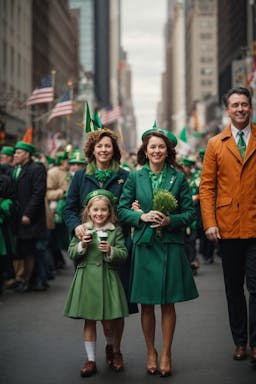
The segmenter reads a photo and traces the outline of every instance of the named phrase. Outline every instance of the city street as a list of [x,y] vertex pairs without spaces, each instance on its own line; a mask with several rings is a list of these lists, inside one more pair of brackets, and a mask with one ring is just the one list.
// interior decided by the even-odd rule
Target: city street
[[[139,314],[133,315],[126,320],[126,324],[122,347],[125,365],[125,371],[118,373],[113,372],[105,365],[104,354],[105,343],[103,339],[101,325],[98,324],[97,358],[98,374],[90,378],[82,379],[79,372],[84,360],[84,353],[82,337],[83,321],[70,319],[63,316],[63,307],[68,288],[72,278],[73,270],[72,264],[67,260],[67,267],[58,274],[47,292],[40,293],[34,292],[22,294],[6,291],[0,298],[0,361],[1,383],[6,384],[76,384],[85,381],[92,383],[150,383],[163,383],[159,376],[149,376],[146,372],[145,346],[141,330]],[[213,265],[206,266],[202,264],[198,276],[195,277],[200,295],[199,299],[189,302],[177,304],[177,325],[172,353],[173,357],[173,375],[165,380],[177,384],[190,384],[194,383],[213,384],[251,384],[256,382],[256,370],[252,369],[249,359],[238,363],[232,359],[233,345],[228,324],[226,304],[220,262],[218,258]],[[158,320],[157,341],[157,347],[160,351],[160,329]]]

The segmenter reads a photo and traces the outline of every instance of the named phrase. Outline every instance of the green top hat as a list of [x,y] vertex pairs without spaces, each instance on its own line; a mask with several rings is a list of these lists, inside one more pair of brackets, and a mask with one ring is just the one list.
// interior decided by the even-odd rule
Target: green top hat
[[74,150],[71,157],[69,161],[69,164],[86,164],[86,162],[85,158],[82,153],[79,149],[75,150]]
[[10,155],[8,156],[13,156],[14,154],[14,148],[10,146],[3,146],[0,152],[1,154]]
[[17,149],[21,149],[32,154],[35,152],[35,148],[33,144],[27,143],[22,141],[18,141],[15,145],[14,149],[17,150]]

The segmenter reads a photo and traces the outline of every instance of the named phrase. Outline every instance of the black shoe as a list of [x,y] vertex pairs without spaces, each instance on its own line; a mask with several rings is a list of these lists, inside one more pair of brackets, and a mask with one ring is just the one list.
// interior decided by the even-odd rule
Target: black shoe
[[39,282],[33,286],[32,289],[34,291],[40,292],[45,291],[48,289],[49,285],[47,282],[47,284],[42,282]]
[[22,293],[26,293],[31,291],[31,286],[27,283],[21,283],[15,288],[15,292]]

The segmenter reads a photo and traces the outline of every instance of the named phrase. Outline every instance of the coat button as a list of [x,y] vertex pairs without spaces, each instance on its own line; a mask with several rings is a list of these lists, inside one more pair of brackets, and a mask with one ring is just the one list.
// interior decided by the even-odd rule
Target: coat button
[[102,264],[100,262],[96,262],[96,266],[98,267]]

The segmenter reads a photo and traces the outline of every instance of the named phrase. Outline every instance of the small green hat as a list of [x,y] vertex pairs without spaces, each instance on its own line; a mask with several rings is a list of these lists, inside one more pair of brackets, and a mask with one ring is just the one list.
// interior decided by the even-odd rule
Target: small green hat
[[82,153],[79,149],[75,149],[77,150],[74,150],[71,157],[69,161],[69,164],[86,164],[86,162],[85,158]]
[[68,159],[68,152],[59,152],[57,153],[56,154],[55,165],[57,165],[57,166],[62,164],[63,160]]
[[127,170],[130,171],[132,170],[132,166],[127,162],[123,162],[121,165],[122,168]]
[[3,146],[0,152],[1,154],[10,155],[8,156],[13,156],[14,154],[14,148],[10,146]]
[[110,201],[112,205],[116,205],[115,204],[117,200],[116,196],[113,195],[113,193],[107,190],[103,189],[97,189],[87,194],[86,199],[85,197],[84,205],[87,205],[89,201],[93,198],[100,196],[104,196],[108,198]]
[[191,166],[195,165],[195,160],[190,158],[184,157],[181,159],[181,163],[185,166]]
[[204,148],[200,148],[199,151],[199,155],[201,159],[202,160],[203,160],[205,153],[206,149]]
[[47,163],[49,165],[55,164],[55,159],[52,157],[48,155],[44,156],[46,157]]
[[35,148],[33,144],[27,143],[22,141],[18,141],[15,146],[14,148],[15,150],[20,149],[24,150],[25,151],[31,153],[29,154],[33,154],[35,150]]

